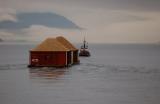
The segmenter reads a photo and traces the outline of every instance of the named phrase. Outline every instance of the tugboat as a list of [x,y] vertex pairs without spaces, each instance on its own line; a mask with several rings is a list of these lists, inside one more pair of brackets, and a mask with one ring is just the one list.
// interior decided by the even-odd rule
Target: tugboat
[[85,39],[84,37],[83,45],[81,47],[80,51],[79,56],[89,57],[90,55],[90,53],[88,49],[88,44]]

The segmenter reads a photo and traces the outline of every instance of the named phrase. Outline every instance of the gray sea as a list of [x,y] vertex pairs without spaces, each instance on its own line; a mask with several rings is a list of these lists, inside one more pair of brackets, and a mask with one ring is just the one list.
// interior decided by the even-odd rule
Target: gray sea
[[[137,44],[90,44],[89,48],[91,52],[91,57],[80,57],[80,64],[71,67],[59,69],[55,68],[35,68],[33,69],[27,68],[29,56],[29,49],[33,48],[36,45],[28,44],[0,44],[0,104],[160,104],[160,45],[149,45]],[[80,47],[79,45],[76,46]]]

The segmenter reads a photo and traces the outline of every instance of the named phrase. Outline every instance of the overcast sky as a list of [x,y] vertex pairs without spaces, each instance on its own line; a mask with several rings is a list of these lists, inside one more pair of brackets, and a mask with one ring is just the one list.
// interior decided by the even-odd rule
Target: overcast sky
[[160,0],[0,0],[0,38],[7,40],[18,40],[35,41],[39,41],[43,40],[48,37],[54,37],[59,35],[63,35],[68,39],[74,42],[81,42],[84,36],[85,36],[90,43],[155,43],[160,41]]

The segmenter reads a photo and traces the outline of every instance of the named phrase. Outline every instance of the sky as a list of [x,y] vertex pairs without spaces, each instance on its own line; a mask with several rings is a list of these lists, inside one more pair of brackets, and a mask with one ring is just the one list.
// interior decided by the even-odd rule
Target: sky
[[32,42],[37,41],[41,41],[48,37],[55,37],[61,35],[65,37],[71,41],[77,43],[82,42],[83,38],[85,37],[89,43],[156,43],[160,42],[160,0],[0,0],[0,38],[7,41],[27,41]]

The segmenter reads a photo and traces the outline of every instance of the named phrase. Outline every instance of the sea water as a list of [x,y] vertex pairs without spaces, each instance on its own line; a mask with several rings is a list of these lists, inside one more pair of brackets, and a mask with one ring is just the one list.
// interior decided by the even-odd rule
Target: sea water
[[[0,44],[0,104],[160,104],[160,46],[156,45],[119,44],[93,44],[89,45],[89,49],[91,53],[91,57],[80,57],[80,64],[71,67],[58,69],[56,68],[35,68],[33,69],[27,68],[29,57],[29,50],[33,48],[36,45],[28,44]],[[81,45],[77,45],[78,48]]]

